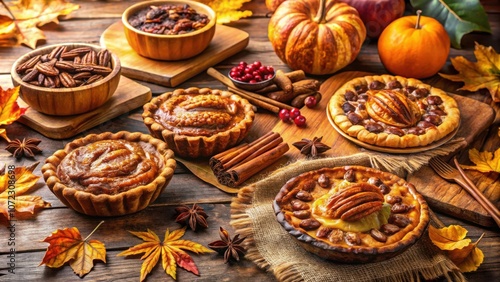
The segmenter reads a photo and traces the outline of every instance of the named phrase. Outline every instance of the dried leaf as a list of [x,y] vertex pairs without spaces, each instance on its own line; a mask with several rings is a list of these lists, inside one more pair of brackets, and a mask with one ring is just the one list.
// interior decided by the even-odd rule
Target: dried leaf
[[466,238],[465,238],[468,231],[464,228],[458,225],[450,225],[450,226],[438,229],[429,224],[429,236],[433,244],[442,250],[447,250],[460,249],[470,244],[471,240]]
[[479,239],[474,243],[469,244],[469,245],[461,249],[457,249],[448,251],[447,252],[448,257],[459,267],[462,272],[469,272],[476,271],[477,269],[482,263],[484,259],[484,254],[477,246],[480,241],[484,235],[484,232]]
[[132,247],[118,254],[118,256],[128,256],[130,255],[145,254],[140,258],[144,260],[141,269],[141,274],[140,281],[144,281],[153,268],[158,263],[160,256],[162,260],[162,265],[166,273],[176,280],[176,265],[199,276],[199,272],[191,256],[183,250],[191,251],[197,254],[204,253],[209,253],[213,251],[196,242],[180,239],[185,233],[186,227],[170,232],[167,228],[163,242],[161,242],[159,238],[153,231],[149,230],[146,232],[138,232],[128,231],[132,234],[140,238],[145,242]]
[[59,268],[69,261],[69,263],[74,272],[81,277],[90,272],[94,265],[94,260],[100,260],[106,264],[106,252],[105,245],[101,242],[97,240],[87,240],[97,229],[103,222],[102,222],[83,240],[80,233],[76,227],[55,230],[51,235],[42,241],[49,243],[48,247],[40,265],[44,264],[49,267],[54,268]]
[[449,59],[454,67],[459,73],[452,75],[439,73],[443,78],[458,82],[464,82],[464,86],[458,89],[459,90],[477,91],[484,88],[488,90],[494,102],[500,102],[500,55],[491,47],[486,47],[481,45],[476,42],[474,52],[477,62],[468,61],[465,57],[459,56]]
[[242,18],[249,17],[253,14],[250,10],[240,11],[239,10],[243,5],[243,4],[252,0],[201,0],[197,2],[201,2],[209,6],[216,12],[217,16],[217,24],[223,24],[238,20]]
[[45,0],[20,0],[8,2],[8,8],[12,14],[13,18],[4,17],[0,19],[0,44],[12,46],[20,44],[24,44],[35,50],[38,41],[45,38],[43,31],[37,28],[52,22],[58,24],[60,17],[68,16],[72,12],[78,9],[81,6],[62,0],[47,1]]
[[51,207],[50,203],[44,201],[41,196],[26,195],[38,181],[39,177],[33,174],[33,170],[38,166],[38,162],[29,167],[18,167],[10,165],[1,169],[0,182],[0,214],[8,220],[15,218],[21,218],[27,215],[33,215],[37,209]]
[[[17,102],[17,99],[19,95],[19,86],[9,89],[3,90],[0,85],[0,127],[11,124],[15,121],[22,115],[26,112],[27,108],[20,108]],[[5,131],[0,132],[0,136],[9,141],[10,141]]]
[[474,148],[469,151],[469,158],[476,166],[459,165],[464,169],[468,169],[475,170],[486,173],[489,172],[500,172],[500,147],[494,153],[487,151],[480,152]]

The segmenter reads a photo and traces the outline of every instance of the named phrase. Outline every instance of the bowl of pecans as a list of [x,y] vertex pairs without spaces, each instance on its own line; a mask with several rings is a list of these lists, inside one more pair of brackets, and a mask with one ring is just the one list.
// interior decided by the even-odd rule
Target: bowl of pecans
[[206,5],[195,1],[184,0],[180,1],[172,0],[169,1],[159,0],[153,1],[146,1],[135,4],[126,9],[122,15],[122,21],[126,38],[131,48],[144,57],[156,60],[175,61],[191,58],[201,53],[208,47],[214,36],[216,27],[216,14],[213,9]]
[[69,43],[47,46],[32,51],[17,59],[11,68],[11,75],[14,86],[20,86],[20,96],[25,103],[35,110],[48,115],[65,116],[85,113],[100,107],[110,99],[118,87],[121,71],[121,66],[119,58],[106,49],[96,45],[81,43]]

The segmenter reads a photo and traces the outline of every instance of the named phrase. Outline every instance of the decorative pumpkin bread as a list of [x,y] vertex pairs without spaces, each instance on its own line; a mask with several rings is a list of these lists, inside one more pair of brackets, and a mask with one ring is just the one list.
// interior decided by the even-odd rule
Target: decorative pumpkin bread
[[388,75],[357,77],[349,81],[336,91],[330,100],[327,109],[329,117],[340,130],[348,135],[368,144],[382,147],[397,148],[410,148],[428,145],[445,137],[455,131],[460,123],[460,112],[456,101],[445,92],[415,79]]
[[116,133],[109,132],[98,134],[91,134],[83,138],[77,139],[67,144],[64,149],[57,151],[47,159],[42,169],[43,176],[48,187],[65,205],[81,213],[94,216],[115,216],[133,213],[144,209],[160,195],[172,178],[176,165],[173,151],[168,148],[165,142],[146,134],[121,131]]
[[227,149],[239,143],[245,138],[253,123],[254,115],[253,106],[245,99],[228,91],[216,90],[205,88],[194,88],[178,89],[171,92],[167,92],[153,99],[148,103],[144,105],[144,111],[142,115],[145,124],[153,136],[164,140],[174,152],[176,156],[189,158],[210,157]]
[[289,180],[280,190],[275,199],[273,206],[279,222],[306,250],[323,258],[346,263],[360,263],[381,261],[398,255],[412,245],[421,237],[429,222],[428,205],[412,184],[393,174],[375,169],[361,166],[346,166],[342,167],[325,168],[304,173]]

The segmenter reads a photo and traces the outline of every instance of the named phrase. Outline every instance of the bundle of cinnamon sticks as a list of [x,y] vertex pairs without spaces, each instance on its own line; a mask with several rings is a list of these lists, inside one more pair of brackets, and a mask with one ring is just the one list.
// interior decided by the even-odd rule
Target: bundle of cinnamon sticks
[[231,187],[236,187],[240,185],[245,181],[263,169],[275,162],[289,150],[288,144],[283,142],[283,140],[279,133],[274,132],[270,132],[250,143],[243,143],[237,146],[213,156],[209,161],[209,165],[211,168],[219,183]]

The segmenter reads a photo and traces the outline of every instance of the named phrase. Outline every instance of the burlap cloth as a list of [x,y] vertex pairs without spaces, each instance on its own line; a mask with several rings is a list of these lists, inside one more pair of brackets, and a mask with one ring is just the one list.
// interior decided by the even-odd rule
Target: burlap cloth
[[[321,168],[348,165],[359,165],[379,167],[380,163],[374,163],[373,157],[368,154],[361,153],[352,156],[300,161],[295,162],[277,170],[273,173],[261,180],[242,188],[232,202],[231,207],[231,224],[240,235],[246,237],[247,251],[246,258],[252,261],[265,270],[272,271],[278,281],[319,281],[323,282],[334,281],[412,281],[429,280],[442,277],[450,281],[465,281],[464,277],[456,266],[430,242],[427,231],[417,243],[401,254],[391,259],[379,263],[355,264],[342,264],[324,260],[304,250],[282,227],[277,221],[272,206],[272,202],[279,190],[287,180],[304,172]],[[394,168],[393,172],[399,175],[419,167],[422,163],[412,164],[408,163],[409,156],[395,156],[389,158],[385,163]],[[433,152],[434,155],[446,152]]]

